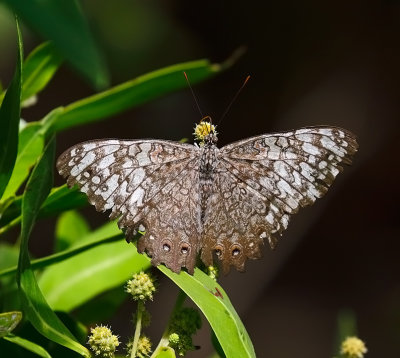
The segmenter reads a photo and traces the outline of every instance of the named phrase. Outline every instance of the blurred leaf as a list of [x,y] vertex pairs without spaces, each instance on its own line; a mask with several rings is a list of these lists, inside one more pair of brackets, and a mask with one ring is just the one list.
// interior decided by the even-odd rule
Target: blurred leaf
[[90,232],[79,240],[79,242],[75,242],[72,247],[74,249],[83,245],[88,245],[94,243],[100,242],[104,242],[105,239],[113,237],[118,236],[122,238],[124,237],[122,232],[119,228],[117,224],[117,220],[113,220],[115,221],[110,221],[95,229],[94,231]]
[[[89,330],[88,327],[81,322],[74,316],[66,312],[61,311],[57,311],[56,314],[73,335],[77,338],[79,342],[84,342],[86,343]],[[73,353],[69,351],[69,356]]]
[[55,131],[59,131],[100,120],[106,118],[147,102],[170,92],[175,91],[181,88],[186,88],[187,84],[183,75],[183,71],[187,72],[192,84],[194,84],[211,77],[214,76],[226,68],[226,64],[210,64],[208,60],[199,60],[170,66],[141,76],[116,86],[110,89],[100,93],[75,102],[65,107],[64,112],[57,117],[52,119],[50,124]]
[[11,333],[21,320],[22,318],[22,312],[16,311],[12,311],[14,312],[10,312],[0,313],[0,338],[3,337],[8,334]]
[[39,132],[42,127],[40,124],[34,123],[36,124],[29,124],[19,133],[18,154],[12,174],[4,193],[2,200],[7,199],[15,194],[19,188],[28,176],[31,169],[42,152],[44,145],[44,138]]
[[12,9],[28,24],[45,38],[53,41],[54,45],[59,51],[62,56],[66,59],[88,79],[97,88],[105,88],[108,84],[108,76],[102,59],[91,34],[86,20],[83,15],[82,11],[79,4],[76,0],[32,0],[28,1],[22,0],[4,0],[8,5]]
[[77,187],[72,189],[68,189],[66,185],[64,185],[53,189],[41,208],[38,216],[43,217],[53,216],[65,211],[73,209],[82,207],[87,205],[87,199],[86,195],[80,192]]
[[[31,261],[30,266],[33,269],[40,269],[62,261],[68,258],[102,244],[114,242],[122,239],[124,236],[116,224],[116,220],[105,224],[94,231],[89,233],[73,244],[71,248],[58,253],[37,259]],[[1,261],[0,259],[0,278],[17,272],[17,266],[12,266],[13,262],[7,264],[7,260]],[[6,251],[0,251],[0,258],[7,257],[1,254]]]
[[158,269],[166,275],[180,287],[192,300],[196,304],[206,317],[217,337],[227,358],[243,357],[256,357],[252,343],[244,326],[225,292],[220,285],[200,270],[196,268],[193,276],[183,271],[178,274],[174,273],[163,265],[159,265]]
[[117,287],[102,293],[96,296],[90,300],[79,306],[78,308],[74,310],[74,316],[78,318],[81,322],[89,326],[94,324],[94,323],[107,321],[110,320],[124,301],[129,298],[125,291],[123,286],[117,286]]
[[[124,237],[122,233],[117,233],[119,234],[110,235],[94,240],[89,241],[87,240],[83,243],[79,243],[71,248],[58,253],[41,258],[33,260],[30,267],[35,270],[46,267],[53,264],[63,261],[80,253],[102,244],[113,242],[120,240]],[[14,274],[17,270],[17,266],[9,267],[0,271],[0,277],[6,276],[12,274]],[[93,233],[89,234],[92,235]]]
[[17,32],[18,36],[18,49],[16,69],[11,83],[5,95],[0,108],[0,199],[1,199],[8,183],[16,160],[18,148],[18,138],[20,115],[21,89],[21,77],[22,69],[23,47],[18,21],[16,21]]
[[[88,204],[86,195],[80,192],[77,187],[70,189],[65,185],[59,187],[53,188],[50,194],[43,204],[39,212],[38,217],[40,218],[57,215],[65,211],[82,207]],[[20,214],[22,197],[17,197],[11,205],[5,211],[0,219],[0,226],[4,226],[0,230],[0,235],[21,222],[21,218]]]
[[22,102],[23,101],[40,92],[48,83],[50,81],[61,64],[63,59],[56,51],[54,45],[50,42],[45,42],[38,46],[30,53],[25,62],[23,68]]
[[[54,45],[50,42],[45,42],[36,47],[28,56],[23,65],[22,74],[23,72],[22,81],[22,89],[21,102],[27,101],[45,88],[45,87],[57,71],[63,60],[61,56],[56,52]],[[2,102],[4,95],[0,87],[0,103]]]
[[338,351],[337,347],[340,347],[342,342],[348,337],[357,336],[357,323],[356,316],[353,310],[349,309],[343,309],[338,312],[337,321],[337,325],[336,340],[334,353],[336,356]]
[[74,210],[70,210],[63,213],[59,218],[56,225],[56,247],[55,251],[58,252],[64,250],[68,248],[74,243],[79,240],[83,237],[90,231],[90,227],[84,217]]
[[[17,161],[15,165],[18,168],[14,168],[13,175],[11,179],[12,183],[9,183],[10,188],[7,188],[7,194],[9,197],[15,193],[15,187],[19,187],[29,175],[30,169],[39,157],[42,152],[45,138],[50,136],[46,133],[47,127],[39,122],[31,122],[24,127],[20,132],[20,140],[24,142],[20,145],[19,145]],[[62,111],[62,108],[56,108],[45,116],[44,121],[50,121]]]
[[16,247],[11,245],[7,243],[0,243],[0,270],[17,264],[18,260],[19,251]]
[[[17,285],[15,280],[15,276],[9,276],[0,278],[0,285],[1,307],[3,311],[11,311],[20,310],[21,307],[18,295],[18,290]],[[18,263],[19,250],[17,247],[4,242],[5,243],[0,243],[0,271],[6,269],[10,267],[16,267],[17,261]]]
[[[128,245],[124,239],[119,241],[100,245],[72,257],[49,268],[44,271],[39,280],[39,284],[49,303],[54,309],[58,310],[69,311],[81,305],[102,292],[121,285],[130,278],[133,273],[147,269],[150,265],[150,261],[146,256],[138,254],[136,248],[132,245]],[[95,239],[98,241],[104,237],[100,236],[96,237],[96,232],[89,234],[87,238],[83,238],[84,243],[91,242]],[[106,231],[100,231],[104,236]]]
[[[161,349],[160,347],[160,352],[155,355],[154,354],[154,358],[176,358],[175,351],[170,347],[162,347]],[[152,357],[153,358],[153,354]]]
[[10,335],[3,338],[22,347],[29,351],[30,351],[36,354],[41,357],[47,358],[51,358],[50,354],[42,347],[35,343],[23,338],[14,335]]
[[22,202],[21,244],[17,275],[17,282],[20,289],[20,294],[24,313],[33,326],[45,337],[66,347],[86,357],[90,357],[90,354],[86,348],[80,345],[48,305],[38,285],[30,263],[28,248],[29,237],[41,206],[50,191],[53,180],[53,170],[55,150],[55,141],[51,139],[38,163],[35,167],[25,189]]

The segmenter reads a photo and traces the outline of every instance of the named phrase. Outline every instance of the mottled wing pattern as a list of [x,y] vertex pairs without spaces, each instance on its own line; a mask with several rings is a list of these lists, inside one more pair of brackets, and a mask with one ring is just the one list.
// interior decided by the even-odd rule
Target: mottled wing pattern
[[205,216],[202,243],[202,259],[207,264],[211,264],[213,251],[220,257],[225,273],[232,264],[239,270],[243,270],[246,259],[259,257],[263,239],[267,239],[271,247],[275,246],[278,237],[287,227],[290,216],[303,207],[313,204],[315,200],[325,194],[336,176],[342,169],[341,163],[349,164],[358,146],[353,134],[343,129],[328,127],[310,127],[288,132],[262,135],[236,142],[221,148],[219,153],[215,184]]
[[139,240],[137,249],[141,252],[145,251],[151,256],[153,265],[163,263],[177,273],[182,267],[187,267],[189,272],[193,272],[197,254],[200,246],[200,232],[199,191],[198,182],[199,149],[193,145],[157,140],[101,140],[82,143],[72,147],[62,154],[57,161],[57,167],[60,174],[66,177],[69,187],[78,184],[81,191],[87,194],[90,203],[99,211],[111,210],[110,218],[119,218],[119,228],[124,228],[127,240],[131,239],[139,229],[147,232]]

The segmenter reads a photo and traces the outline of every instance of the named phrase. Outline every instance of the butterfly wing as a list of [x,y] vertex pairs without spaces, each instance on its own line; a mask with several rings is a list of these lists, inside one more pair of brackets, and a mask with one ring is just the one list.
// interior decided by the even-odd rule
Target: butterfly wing
[[[217,252],[222,260],[224,271],[228,270],[230,265],[234,265],[238,270],[243,270],[246,259],[259,257],[263,239],[268,239],[270,246],[274,247],[278,236],[286,229],[291,215],[296,213],[300,208],[313,204],[315,200],[325,194],[336,176],[342,169],[341,163],[349,164],[358,147],[355,137],[351,132],[339,128],[325,127],[310,127],[292,131],[258,136],[233,143],[220,149],[215,184],[205,216],[202,258],[206,264],[211,264],[213,251]],[[226,228],[220,223],[227,223]]]
[[139,228],[146,232],[138,241],[138,252],[146,251],[151,257],[154,265],[163,263],[177,273],[183,266],[193,273],[197,253],[199,250],[200,226],[198,170],[199,150],[195,146],[166,141],[150,140],[99,140],[82,143],[70,148],[58,158],[57,167],[60,174],[66,177],[69,187],[77,184],[88,197],[89,202],[99,211],[111,210],[110,218],[119,218],[118,224],[120,228],[124,228],[127,240],[133,239]]

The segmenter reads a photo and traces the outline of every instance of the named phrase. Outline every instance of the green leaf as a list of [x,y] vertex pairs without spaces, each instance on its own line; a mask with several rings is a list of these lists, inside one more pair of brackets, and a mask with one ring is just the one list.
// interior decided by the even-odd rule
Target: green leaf
[[226,358],[226,356],[217,337],[216,336],[214,331],[212,329],[211,332],[211,341],[216,352],[216,356],[219,358]]
[[[1,306],[3,311],[13,311],[21,309],[20,307],[18,295],[18,287],[14,277],[10,276],[0,278],[0,286]],[[18,263],[19,249],[15,245],[11,245],[5,242],[0,244],[0,270],[8,269],[6,268],[11,267],[16,267],[17,261]]]
[[87,222],[82,215],[80,215],[77,211],[71,210],[63,213],[59,218],[56,225],[56,252],[64,250],[68,248],[74,243],[78,241],[87,234],[91,230]]
[[35,167],[25,189],[22,201],[22,214],[20,255],[18,264],[17,279],[24,313],[33,326],[45,337],[66,347],[86,357],[90,357],[90,354],[86,348],[79,344],[73,336],[50,308],[38,286],[36,279],[30,264],[28,249],[28,243],[30,234],[41,206],[49,192],[52,185],[53,177],[53,170],[55,150],[55,141],[51,139],[38,163]]
[[40,217],[44,217],[53,216],[65,211],[82,207],[87,205],[87,199],[86,195],[80,192],[76,186],[74,189],[68,189],[66,185],[64,185],[53,189],[41,208],[39,213]]
[[175,351],[170,347],[162,347],[161,349],[160,347],[160,352],[153,356],[153,355],[150,357],[155,358],[176,358]]
[[[19,147],[19,151],[16,164],[17,168],[13,170],[13,177],[11,181],[16,181],[8,184],[12,187],[7,188],[7,195],[9,196],[15,193],[14,189],[22,184],[29,174],[30,168],[36,161],[39,157],[42,151],[41,147],[43,148],[44,143],[44,138],[50,137],[47,132],[48,128],[40,122],[30,122],[20,133],[24,142]],[[56,108],[46,115],[43,121],[50,121],[62,111],[62,108]]]
[[51,42],[45,42],[38,46],[30,53],[25,62],[23,68],[22,102],[23,101],[37,94],[45,87],[55,74],[62,62],[62,57],[60,56]]
[[16,69],[11,83],[6,93],[0,108],[0,198],[2,197],[10,178],[16,160],[18,148],[18,136],[20,116],[21,88],[22,59],[23,57],[23,46],[18,21],[16,22],[18,37],[18,49]]
[[61,1],[47,0],[5,0],[6,3],[28,24],[37,32],[45,38],[53,41],[54,45],[62,56],[66,59],[89,80],[93,83],[96,88],[103,88],[107,86],[108,82],[108,76],[102,59],[90,31],[79,4],[76,0]]
[[[103,292],[110,289],[121,285],[130,278],[133,273],[147,269],[150,265],[150,261],[146,256],[138,254],[136,248],[132,245],[127,244],[125,240],[118,241],[97,246],[52,266],[44,271],[39,280],[39,284],[49,303],[53,309],[67,311],[67,312],[77,307]],[[90,234],[81,240],[86,243],[100,240],[108,236],[115,235],[119,230],[114,222],[112,226],[108,224],[106,229],[102,228]]]
[[10,312],[0,313],[0,338],[5,336],[12,332],[21,320],[22,318],[22,312],[18,311],[12,311],[14,312]]
[[8,267],[15,265],[18,261],[19,251],[15,246],[13,246],[8,243],[2,242],[4,243],[0,243],[0,268],[1,270]]
[[[107,236],[98,240],[86,241],[83,243],[79,243],[79,245],[76,245],[71,248],[58,253],[41,258],[31,261],[31,268],[37,270],[65,260],[78,254],[85,251],[102,244],[114,242],[122,239],[124,234],[120,233],[116,235]],[[6,276],[12,274],[14,274],[17,270],[17,266],[8,265],[3,267],[7,267],[0,272],[0,277]]]
[[166,275],[173,281],[187,294],[203,313],[207,319],[215,333],[225,353],[226,357],[230,358],[241,357],[256,357],[252,343],[244,326],[229,299],[226,293],[221,286],[203,272],[196,267],[193,277],[186,272],[182,271],[178,275],[162,265],[158,265],[158,269]]
[[22,214],[21,237],[21,255],[19,265],[24,264],[29,261],[27,246],[30,234],[36,220],[39,210],[49,193],[51,189],[53,181],[53,169],[55,153],[55,142],[54,137],[48,144],[42,156],[35,167],[25,189],[22,199],[22,205],[21,210]]
[[31,169],[42,152],[44,145],[44,139],[40,132],[42,125],[36,123],[32,124],[29,124],[19,133],[18,154],[12,174],[4,193],[2,200],[5,200],[14,195],[28,176]]
[[[38,217],[41,218],[57,215],[65,211],[82,207],[88,204],[86,195],[80,192],[77,187],[70,189],[65,185],[59,187],[53,188],[50,194],[43,204],[39,212]],[[21,204],[22,200],[21,197],[17,197],[11,205],[5,211],[0,219],[0,226],[4,226],[0,230],[0,235],[21,222],[21,218],[20,214],[21,210]]]
[[186,88],[187,84],[183,75],[183,71],[186,71],[193,84],[197,83],[213,76],[225,69],[232,62],[228,61],[222,64],[210,64],[208,60],[198,60],[174,65],[146,74],[116,86],[103,92],[75,102],[65,107],[64,112],[57,117],[51,120],[52,130],[59,131],[73,127],[101,120],[152,100],[165,94],[182,88]]
[[80,322],[89,326],[96,322],[100,322],[109,321],[116,314],[118,309],[125,300],[129,299],[129,298],[125,291],[123,286],[117,286],[117,287],[102,293],[89,301],[81,305],[73,312],[74,316],[78,318]]
[[47,358],[51,358],[50,354],[42,347],[35,343],[20,337],[14,335],[10,335],[3,338],[22,347],[29,351],[30,351],[36,354],[41,357]]

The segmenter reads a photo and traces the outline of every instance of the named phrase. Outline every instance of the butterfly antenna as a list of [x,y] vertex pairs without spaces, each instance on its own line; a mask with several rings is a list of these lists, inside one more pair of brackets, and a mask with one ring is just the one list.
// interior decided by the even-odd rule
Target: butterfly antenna
[[186,79],[188,85],[190,89],[195,102],[198,110],[202,118],[204,118],[203,114],[201,110],[196,96],[191,85],[187,75],[185,71],[183,73]]
[[218,123],[218,125],[220,124],[229,111],[231,107],[237,98],[240,93],[247,83],[250,78],[250,75],[248,75],[243,83],[231,101],[222,115]]

